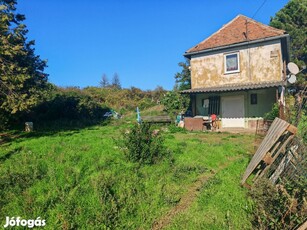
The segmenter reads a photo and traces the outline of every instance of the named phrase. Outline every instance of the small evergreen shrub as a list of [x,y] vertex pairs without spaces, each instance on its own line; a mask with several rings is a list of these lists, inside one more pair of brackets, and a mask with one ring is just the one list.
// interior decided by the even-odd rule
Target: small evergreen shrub
[[269,120],[273,120],[277,117],[279,117],[279,107],[278,103],[274,103],[272,107],[272,110],[264,115],[264,119]]
[[164,139],[162,135],[157,131],[152,131],[150,123],[144,123],[140,124],[134,124],[130,131],[125,133],[122,140],[121,144],[126,155],[128,159],[133,162],[138,162],[142,164],[153,164],[157,162],[167,155],[167,150],[164,145]]

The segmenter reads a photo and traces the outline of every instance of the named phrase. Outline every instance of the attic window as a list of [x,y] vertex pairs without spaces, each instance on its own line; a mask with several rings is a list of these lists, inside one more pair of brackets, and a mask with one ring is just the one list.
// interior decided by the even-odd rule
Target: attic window
[[232,53],[228,54],[225,54],[224,57],[225,72],[226,74],[231,73],[235,73],[240,71],[239,66],[239,53]]

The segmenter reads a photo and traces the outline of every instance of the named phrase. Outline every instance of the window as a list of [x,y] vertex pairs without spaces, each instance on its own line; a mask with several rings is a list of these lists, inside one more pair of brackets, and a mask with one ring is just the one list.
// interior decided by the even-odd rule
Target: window
[[204,99],[203,98],[202,103],[203,108],[208,108],[209,106],[209,99]]
[[232,53],[230,54],[225,54],[224,57],[225,69],[225,73],[233,73],[241,71],[239,69],[239,53]]
[[251,94],[251,104],[257,104],[257,94]]
[[209,97],[209,105],[208,112],[211,116],[211,114],[219,115],[220,113],[220,97],[218,96],[211,96],[213,97]]

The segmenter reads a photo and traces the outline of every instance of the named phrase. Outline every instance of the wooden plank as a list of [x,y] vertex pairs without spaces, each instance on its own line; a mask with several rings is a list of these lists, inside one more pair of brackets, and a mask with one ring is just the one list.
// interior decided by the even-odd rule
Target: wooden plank
[[297,148],[290,148],[290,150],[296,160],[297,158],[298,160],[299,156],[297,152]]
[[307,228],[307,219],[301,226],[296,229],[298,230],[306,230]]
[[142,116],[142,120],[145,122],[154,123],[169,123],[171,122],[171,118],[170,117],[166,115],[167,116]]
[[270,154],[267,154],[263,159],[263,160],[267,165],[272,164],[273,160],[273,159]]
[[[294,135],[289,136],[288,138],[279,149],[275,155],[274,156],[272,160],[274,162],[282,151],[285,151],[285,149],[288,144],[294,137]],[[272,164],[268,165],[266,165],[268,166],[264,168],[264,169],[259,176],[258,179],[260,178],[268,171]]]
[[254,178],[253,177],[253,182],[255,182],[262,171],[262,170],[259,169],[256,174]]
[[280,141],[276,143],[271,151],[272,154],[270,155],[273,156],[279,146],[280,146],[281,142]]
[[278,118],[275,118],[267,134],[260,145],[249,164],[243,176],[241,183],[244,184],[247,179],[257,166],[262,160],[267,153],[277,141],[284,132],[289,126],[289,125],[290,124],[285,121]]
[[291,160],[293,156],[289,151],[283,158],[279,164],[277,168],[273,174],[271,175],[270,179],[274,185],[281,174],[285,169],[287,165]]
[[288,125],[290,126],[286,129],[289,131],[294,134],[298,133],[297,132],[297,128],[295,126],[291,125]]
[[251,189],[251,186],[249,184],[245,183],[244,182],[243,186],[248,189]]

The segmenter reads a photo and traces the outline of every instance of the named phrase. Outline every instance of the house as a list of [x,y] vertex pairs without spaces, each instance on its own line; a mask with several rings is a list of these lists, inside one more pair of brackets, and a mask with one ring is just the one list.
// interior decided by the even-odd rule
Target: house
[[207,116],[213,114],[218,115],[224,128],[231,127],[255,128],[257,121],[262,119],[265,113],[271,111],[273,103],[280,101],[283,102],[283,97],[286,74],[285,67],[289,60],[289,35],[284,31],[265,25],[243,15],[239,15],[225,25],[219,30],[195,46],[185,52],[184,57],[190,60],[191,80],[191,89],[182,91],[183,94],[189,94],[191,97],[193,116]]

